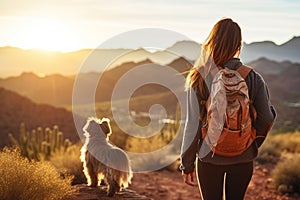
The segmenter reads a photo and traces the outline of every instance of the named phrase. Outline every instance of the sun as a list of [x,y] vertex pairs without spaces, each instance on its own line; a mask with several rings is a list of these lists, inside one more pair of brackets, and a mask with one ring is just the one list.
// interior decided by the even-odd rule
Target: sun
[[62,52],[71,51],[76,49],[76,44],[74,34],[71,29],[68,25],[68,23],[57,20],[46,19],[42,19],[36,20],[35,18],[31,23],[25,24],[20,28],[20,33],[18,33],[17,45],[22,48],[26,49],[30,49],[35,48],[50,51],[64,51]]

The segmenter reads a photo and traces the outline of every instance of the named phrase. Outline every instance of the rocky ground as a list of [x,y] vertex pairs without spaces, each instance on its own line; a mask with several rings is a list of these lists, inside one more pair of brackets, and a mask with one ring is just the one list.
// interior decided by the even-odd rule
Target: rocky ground
[[114,199],[131,200],[152,200],[152,198],[137,194],[138,193],[134,191],[129,189],[125,189],[118,193],[113,197],[107,197],[106,192],[107,187],[106,186],[102,186],[95,188],[89,187],[85,184],[82,184],[74,186],[75,187],[77,191],[71,196],[66,199],[67,200],[110,200]]
[[[191,187],[183,183],[181,173],[167,170],[163,170],[161,171],[142,173],[136,173],[129,188],[116,195],[113,199],[125,199],[131,200],[133,199],[148,200],[152,199],[157,200],[200,200],[200,195],[197,187]],[[295,195],[289,196],[278,193],[272,185],[270,176],[273,166],[271,165],[259,165],[255,167],[254,174],[246,194],[245,200],[293,200],[300,199],[300,196]],[[105,187],[101,186],[100,188],[90,188],[85,185],[76,185],[77,191],[70,199],[82,200],[95,199],[112,199],[106,197]]]

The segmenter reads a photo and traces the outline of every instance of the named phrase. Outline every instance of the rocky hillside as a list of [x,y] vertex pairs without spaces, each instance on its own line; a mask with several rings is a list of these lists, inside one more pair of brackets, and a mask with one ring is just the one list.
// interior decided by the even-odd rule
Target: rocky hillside
[[284,130],[295,129],[295,128],[300,129],[300,118],[298,117],[300,114],[300,104],[299,106],[300,98],[300,92],[299,88],[300,82],[300,63],[292,63],[288,61],[280,62],[271,61],[265,58],[262,58],[255,61],[249,63],[249,65],[254,67],[256,71],[260,72],[263,76],[269,88],[269,92],[271,97],[271,100],[275,107],[277,111],[277,118],[276,122],[275,127],[284,127]]
[[19,124],[24,122],[28,131],[36,128],[40,126],[44,128],[49,127],[53,127],[54,125],[58,125],[60,129],[64,134],[65,137],[70,139],[73,142],[77,142],[79,139],[74,123],[72,113],[63,108],[57,108],[53,106],[44,104],[37,104],[27,98],[16,93],[0,87],[0,135],[1,133],[0,147],[11,143],[8,138],[8,133],[12,133],[18,139],[19,131]]
[[270,89],[273,100],[296,101],[300,101],[300,92],[298,87],[300,83],[300,63],[293,63],[288,61],[280,62],[272,61],[265,58],[262,58],[255,61],[248,63],[250,66],[254,67],[254,69],[262,74],[264,78]]

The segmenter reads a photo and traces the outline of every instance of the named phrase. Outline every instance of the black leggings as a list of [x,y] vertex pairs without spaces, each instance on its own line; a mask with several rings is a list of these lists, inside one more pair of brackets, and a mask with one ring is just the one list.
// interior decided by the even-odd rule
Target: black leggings
[[222,200],[223,193],[224,179],[224,175],[226,172],[225,185],[225,192],[226,200],[243,200],[244,196],[253,173],[253,162],[243,163],[244,164],[226,165],[215,165],[203,162],[197,159],[197,168],[198,182],[200,185],[200,191],[204,200]]

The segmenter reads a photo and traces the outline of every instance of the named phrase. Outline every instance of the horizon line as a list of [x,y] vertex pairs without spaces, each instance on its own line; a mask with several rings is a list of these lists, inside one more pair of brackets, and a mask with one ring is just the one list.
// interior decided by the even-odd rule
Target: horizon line
[[[10,45],[3,45],[5,46],[0,46],[1,49],[6,48],[14,48],[19,49],[25,51],[38,51],[48,53],[63,53],[61,54],[68,53],[83,51],[87,50],[91,51],[92,50],[112,50],[131,49],[141,49],[141,48],[145,49],[145,47],[139,47],[133,48],[127,47],[129,48],[124,47],[114,48],[99,48],[85,47],[68,51],[58,50],[49,50],[41,48],[34,48],[36,47],[28,48],[24,48],[16,46]],[[268,42],[274,43],[277,46],[281,46],[296,38],[300,38],[300,35],[294,35],[288,40],[280,44],[278,44],[275,42],[271,40],[269,40],[253,41],[248,43],[244,41],[242,41],[242,44],[250,45],[253,44]],[[165,47],[165,49],[171,48],[173,46],[177,43],[187,41],[191,41],[196,43],[200,45],[202,45],[202,44],[196,41],[192,40],[177,40],[179,41],[175,41],[172,45]]]
[[[0,74],[0,81],[2,78],[2,80],[10,78],[17,78],[25,74],[31,74],[38,77],[39,78],[44,78],[54,76],[61,76],[69,78],[75,76],[77,76],[77,74],[65,73],[53,72],[55,73],[40,73],[33,71],[27,70],[23,70],[25,71],[22,71],[18,74],[14,75],[2,76]],[[282,63],[285,62],[290,62],[293,64],[300,64],[300,63],[287,60],[277,61],[263,56],[259,58],[252,60],[251,61],[246,63],[246,64],[260,60],[264,59],[269,61],[272,62]],[[121,64],[114,67],[114,68],[122,65],[128,63],[133,63],[137,64],[146,60],[151,60],[149,61],[154,62],[150,59],[148,58],[139,62],[129,61],[130,62],[125,62]],[[81,73],[81,74],[100,73],[102,73],[102,71],[90,70],[92,71],[82,72]],[[174,62],[176,60],[185,57],[180,57],[171,61],[170,63]]]

